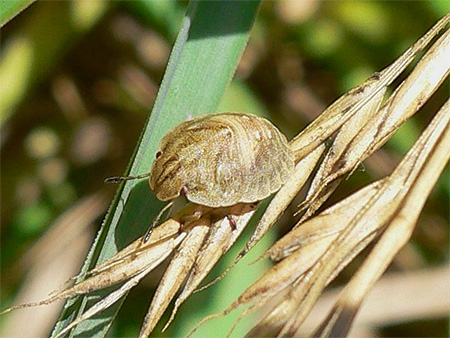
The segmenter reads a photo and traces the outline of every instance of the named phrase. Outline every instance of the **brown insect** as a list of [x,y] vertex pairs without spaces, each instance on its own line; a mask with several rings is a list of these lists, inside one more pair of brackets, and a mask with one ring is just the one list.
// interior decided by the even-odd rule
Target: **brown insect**
[[[107,179],[107,183],[149,176],[149,183],[157,198],[163,201],[173,200],[182,194],[192,203],[212,208],[228,208],[240,203],[252,203],[262,200],[281,188],[294,170],[294,156],[284,135],[268,120],[254,115],[238,113],[221,113],[196,118],[182,123],[169,132],[162,140],[149,174],[132,177],[114,177]],[[227,210],[224,214],[232,214]]]

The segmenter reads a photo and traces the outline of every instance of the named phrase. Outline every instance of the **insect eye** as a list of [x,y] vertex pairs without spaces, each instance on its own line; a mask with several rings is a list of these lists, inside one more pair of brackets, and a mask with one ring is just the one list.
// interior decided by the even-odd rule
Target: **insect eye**
[[157,160],[162,154],[162,151],[157,151],[155,156]]

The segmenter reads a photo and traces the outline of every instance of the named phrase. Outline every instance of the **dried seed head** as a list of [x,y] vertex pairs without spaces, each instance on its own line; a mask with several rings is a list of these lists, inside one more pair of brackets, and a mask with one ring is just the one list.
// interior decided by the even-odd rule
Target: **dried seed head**
[[163,139],[150,173],[150,187],[159,199],[164,201],[173,199],[182,194],[191,202],[212,207],[223,207],[241,203],[249,203],[261,200],[278,190],[286,181],[294,168],[294,157],[285,137],[277,128],[266,119],[252,115],[235,113],[224,113],[201,117],[182,123],[167,134]]

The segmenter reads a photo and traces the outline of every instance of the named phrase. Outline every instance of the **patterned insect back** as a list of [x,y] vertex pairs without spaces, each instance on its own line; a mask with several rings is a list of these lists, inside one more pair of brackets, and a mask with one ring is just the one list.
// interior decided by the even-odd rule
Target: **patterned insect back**
[[167,134],[163,139],[156,159],[153,164],[150,177],[150,186],[160,200],[169,200],[178,197],[182,190],[188,200],[195,203],[212,207],[224,207],[243,202],[250,203],[264,199],[277,190],[284,184],[294,168],[294,158],[284,135],[266,119],[252,115],[236,113],[224,113],[201,117],[182,123]]

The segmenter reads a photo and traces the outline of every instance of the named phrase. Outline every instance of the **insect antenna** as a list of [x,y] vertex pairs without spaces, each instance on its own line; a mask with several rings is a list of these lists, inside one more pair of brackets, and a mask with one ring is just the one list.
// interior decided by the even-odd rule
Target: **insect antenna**
[[171,201],[160,210],[158,214],[155,218],[143,237],[142,238],[142,243],[144,244],[148,241],[155,226],[156,226],[160,219],[163,213],[168,209],[173,206],[174,202],[172,201]]
[[140,179],[148,177],[151,174],[149,173],[145,173],[147,174],[143,174],[135,176],[115,176],[109,177],[104,180],[105,183],[118,183],[124,181],[138,179]]

